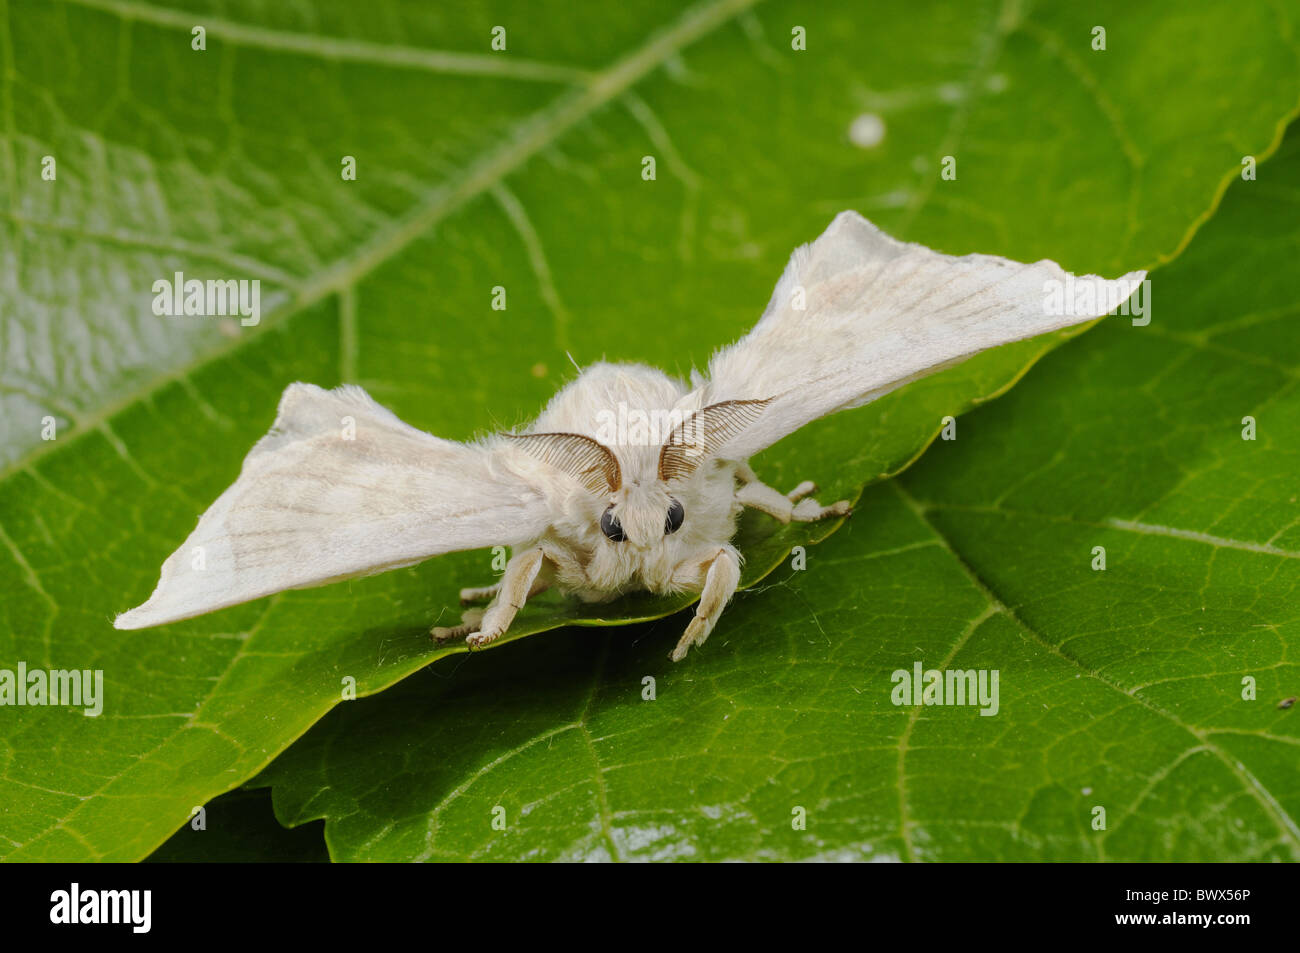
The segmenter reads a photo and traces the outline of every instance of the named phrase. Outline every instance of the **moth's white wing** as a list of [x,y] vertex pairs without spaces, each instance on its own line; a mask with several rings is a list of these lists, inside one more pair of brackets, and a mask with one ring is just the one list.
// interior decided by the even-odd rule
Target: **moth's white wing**
[[408,426],[356,386],[327,391],[312,385],[294,384],[285,391],[273,429],[250,450],[237,479],[200,518],[197,529],[164,563],[157,589],[146,603],[115,618],[117,629],[136,629],[183,619],[291,588],[303,588],[414,564],[436,554],[495,545],[517,545],[539,537],[549,524],[544,493],[519,474],[502,449],[443,440]]
[[746,337],[715,354],[696,398],[700,407],[729,400],[772,399],[758,419],[728,441],[718,456],[743,460],[823,415],[862,405],[898,387],[989,348],[1067,327],[1108,313],[1128,297],[1146,275],[1137,271],[1110,282],[1092,275],[1071,279],[1075,287],[1091,282],[1098,306],[1083,313],[1063,314],[1048,305],[1049,281],[1064,283],[1069,276],[1053,261],[1024,264],[988,255],[947,256],[917,244],[896,241],[855,212],[841,212],[816,241],[795,251],[760,321]]

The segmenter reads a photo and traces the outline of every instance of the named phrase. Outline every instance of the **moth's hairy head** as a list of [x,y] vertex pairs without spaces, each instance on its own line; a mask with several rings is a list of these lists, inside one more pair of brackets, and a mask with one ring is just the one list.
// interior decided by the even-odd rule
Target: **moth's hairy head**
[[734,534],[736,462],[726,456],[727,442],[760,417],[768,400],[733,400],[702,404],[703,393],[648,366],[598,363],[588,367],[553,398],[526,434],[507,441],[512,457],[533,459],[537,466],[520,466],[525,478],[547,495],[553,514],[547,536],[550,543],[563,548],[581,569],[577,588],[608,594],[637,584],[658,592],[695,584],[692,569],[705,554],[715,554]]
[[591,598],[601,598],[639,586],[660,593],[684,591],[697,582],[699,561],[726,546],[734,533],[738,505],[735,501],[735,463],[716,462],[698,469],[689,479],[667,482],[658,480],[653,471],[655,461],[651,455],[649,476],[626,469],[627,478],[616,493],[594,494],[571,487],[553,498],[557,506],[545,538],[548,544],[563,552],[561,574],[568,572],[570,590]]
[[606,448],[616,461],[612,467],[625,478],[621,485],[609,487],[613,493],[609,506],[602,511],[599,521],[600,533],[611,543],[628,544],[635,549],[663,548],[664,538],[677,534],[697,509],[705,515],[719,511],[728,512],[731,502],[731,487],[708,478],[722,463],[716,455],[728,440],[761,416],[769,400],[725,401],[685,413],[658,447],[639,441]]
[[676,509],[685,510],[682,502],[671,496],[664,481],[651,480],[644,483],[638,482],[629,483],[617,494],[617,498],[601,516],[602,534],[612,542],[626,544],[639,549],[647,549],[661,544],[666,533],[670,512]]
[[726,437],[742,429],[761,413],[768,401],[734,401],[714,405],[685,415],[683,423],[671,430],[662,446],[640,442],[607,447],[622,478],[619,486],[607,488],[609,493],[595,493],[602,501],[597,522],[602,543],[630,550],[667,552],[726,541],[734,501],[733,466],[716,454]]
[[644,564],[658,560],[672,562],[685,558],[700,549],[725,544],[734,531],[735,499],[734,464],[712,460],[708,465],[699,468],[688,478],[665,482],[652,475],[644,479],[628,481],[620,492],[601,502],[599,509],[591,511],[597,531],[594,548],[622,562],[632,561]]

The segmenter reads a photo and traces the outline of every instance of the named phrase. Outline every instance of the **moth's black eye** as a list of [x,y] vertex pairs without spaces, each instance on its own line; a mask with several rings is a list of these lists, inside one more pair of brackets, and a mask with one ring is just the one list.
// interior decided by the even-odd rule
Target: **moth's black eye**
[[612,512],[613,506],[611,505],[602,515],[600,522],[600,527],[604,535],[612,541],[618,542],[625,541],[625,537],[623,529],[617,518],[614,517]]
[[665,535],[670,535],[676,532],[680,527],[684,519],[684,509],[681,503],[673,497],[670,502],[670,506],[666,516],[665,527]]

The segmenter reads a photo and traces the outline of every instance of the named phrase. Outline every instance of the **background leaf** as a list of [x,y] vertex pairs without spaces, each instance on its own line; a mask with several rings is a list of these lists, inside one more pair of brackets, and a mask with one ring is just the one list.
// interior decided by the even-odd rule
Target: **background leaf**
[[[856,4],[752,5],[738,0],[588,13],[515,4],[326,3],[272,10],[259,3],[17,2],[2,9],[3,92],[0,424],[8,467],[0,475],[0,654],[5,663],[105,669],[109,702],[98,720],[64,709],[5,711],[0,759],[0,854],[17,859],[136,858],[147,854],[203,802],[251,777],[335,703],[346,675],[365,693],[378,691],[436,658],[425,634],[463,584],[483,581],[489,561],[472,553],[355,583],[274,598],[160,630],[118,634],[110,618],[149,593],[160,563],[234,474],[289,381],[358,382],[412,423],[453,439],[527,419],[568,375],[569,360],[642,359],[681,373],[753,323],[792,247],[815,236],[840,208],[856,207],[895,233],[946,249],[1053,258],[1076,271],[1120,272],[1174,255],[1246,154],[1267,155],[1298,99],[1291,8],[1267,3],[1182,5],[1176,12],[1117,2],[1084,12],[1063,5],[928,3],[868,11]],[[987,356],[856,413],[822,423],[757,461],[763,476],[781,486],[814,475],[832,498],[908,463],[934,435],[939,418],[1005,390],[1048,345],[1034,341]],[[190,276],[263,280],[261,324],[153,316],[151,282],[179,270]],[[541,602],[520,622],[518,636],[574,617],[556,602]],[[864,112],[884,119],[884,141],[864,151],[847,134]],[[748,546],[756,575],[802,534]],[[614,618],[653,615],[671,607],[635,603],[602,611]],[[1095,18],[1109,24],[1109,50],[1094,55],[1089,45]],[[509,55],[488,52],[490,28],[509,24]],[[938,163],[958,155],[958,179],[939,183]],[[508,287],[509,310],[489,310],[495,285]],[[356,182],[338,177],[343,155],[358,159]],[[44,416],[59,419],[58,440],[39,440]],[[207,50],[190,48],[194,23],[207,24]],[[807,28],[808,50],[789,49],[793,25]],[[640,179],[644,155],[658,157],[658,179]],[[44,155],[58,160],[55,182],[39,177]]]
[[151,862],[176,863],[240,863],[263,862],[290,863],[321,863],[329,860],[322,836],[322,824],[308,824],[287,830],[275,821],[269,792],[238,789],[214,799],[205,807],[204,828],[196,831],[187,823],[147,858]]
[[[1300,693],[1295,646],[1300,637],[1300,329],[1300,273],[1286,265],[1300,236],[1300,135],[1256,182],[1242,182],[1182,259],[1156,274],[1153,322],[1141,328],[1120,317],[1047,357],[1010,396],[961,420],[956,441],[941,441],[900,479],[870,488],[846,528],[809,554],[807,571],[778,570],[779,582],[738,596],[719,631],[689,666],[664,662],[661,645],[686,622],[680,617],[615,633],[565,632],[504,652],[436,665],[380,696],[335,709],[265,772],[285,823],[324,817],[331,856],[347,860],[799,859],[1236,861],[1300,860],[1300,713],[1279,703]],[[989,718],[973,707],[894,706],[892,672],[924,668],[999,671],[999,710]],[[1242,440],[1242,416],[1258,419],[1258,438]],[[796,809],[807,811],[807,830],[791,828]],[[1105,571],[1094,568],[1094,546],[1105,547]],[[499,806],[509,822],[503,831],[489,823]],[[1106,811],[1104,830],[1092,829],[1095,808]],[[655,700],[644,700],[645,678],[654,679]]]

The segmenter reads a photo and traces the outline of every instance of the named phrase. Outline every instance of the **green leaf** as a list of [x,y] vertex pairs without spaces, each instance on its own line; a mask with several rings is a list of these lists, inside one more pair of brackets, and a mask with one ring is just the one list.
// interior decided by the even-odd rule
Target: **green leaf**
[[[1112,316],[1097,331],[1049,355],[1010,396],[971,415],[900,479],[870,488],[848,526],[809,554],[807,571],[779,570],[776,583],[738,596],[714,637],[689,665],[666,664],[661,648],[685,623],[681,617],[610,634],[568,631],[504,652],[437,665],[380,696],[335,709],[266,771],[280,818],[289,825],[324,817],[330,854],[339,860],[818,859],[1229,861],[1300,859],[1300,710],[1284,706],[1300,692],[1300,520],[1296,476],[1300,471],[1300,273],[1290,263],[1300,232],[1300,134],[1255,182],[1242,182],[1181,260],[1156,274],[1151,325]],[[893,705],[893,672],[926,669],[999,672],[998,708]],[[1256,418],[1256,440],[1243,440],[1243,416]],[[802,808],[807,829],[791,824]]]
[[[468,553],[372,579],[277,597],[159,630],[119,634],[110,618],[148,595],[160,564],[235,473],[289,381],[358,382],[413,424],[454,439],[530,418],[578,361],[640,359],[683,373],[755,321],[789,252],[850,206],[896,233],[952,251],[1055,258],[1074,270],[1113,274],[1171,257],[1211,207],[1244,153],[1266,156],[1298,99],[1295,38],[1287,10],[1265,2],[1164,11],[1124,2],[1103,7],[1109,49],[1090,50],[1094,17],[1061,5],[965,4],[868,10],[849,2],[806,7],[727,0],[590,13],[520,4],[464,5],[316,3],[310,23],[298,7],[194,3],[195,13],[138,0],[12,1],[0,10],[4,286],[0,383],[0,660],[106,672],[106,712],[96,720],[59,707],[5,712],[0,759],[0,855],[17,859],[141,858],[205,802],[254,775],[340,699],[345,678],[365,694],[381,690],[438,657],[425,635],[463,585],[486,581],[488,557]],[[935,434],[939,420],[1003,391],[1051,344],[1038,340],[1000,351],[801,434],[756,462],[778,486],[815,476],[833,497],[908,464]],[[196,278],[260,278],[261,323],[154,316],[151,283],[179,271]],[[552,600],[530,607],[515,636],[607,612],[609,621],[662,614],[674,605],[637,600],[583,613]],[[788,549],[835,527],[785,531],[751,520],[744,535],[752,583]],[[885,140],[864,151],[847,134],[864,112],[884,118]],[[490,30],[508,24],[508,52],[489,51]],[[938,179],[943,155],[959,157],[957,180]],[[508,288],[508,311],[490,310],[492,287]],[[806,27],[808,50],[790,49],[793,26]],[[658,178],[642,180],[643,156],[658,157]],[[193,25],[206,25],[206,50],[191,49]],[[357,159],[356,181],[340,178],[343,156]],[[47,415],[57,420],[57,440],[40,439]],[[57,179],[40,177],[45,155],[57,160]]]

